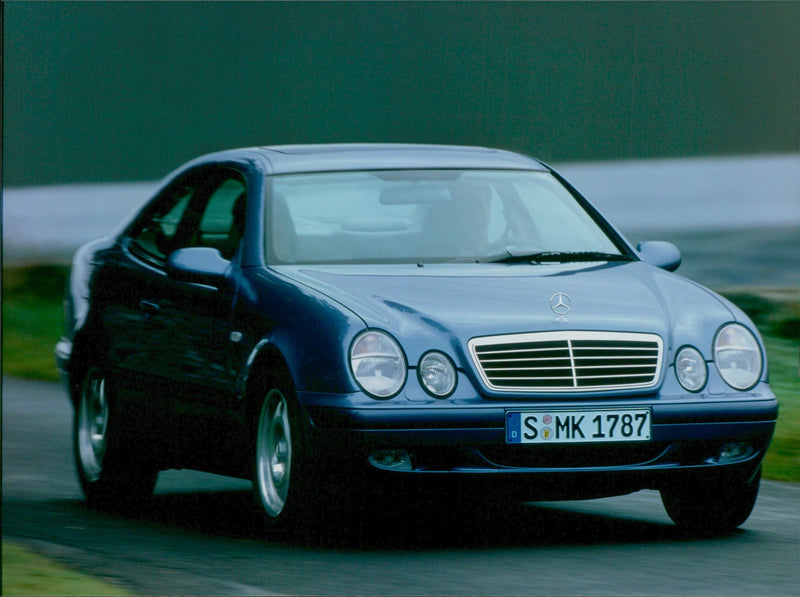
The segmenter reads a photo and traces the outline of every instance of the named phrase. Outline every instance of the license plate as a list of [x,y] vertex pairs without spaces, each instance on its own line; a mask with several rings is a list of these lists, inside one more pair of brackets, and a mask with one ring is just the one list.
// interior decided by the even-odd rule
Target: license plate
[[651,440],[651,414],[649,409],[609,409],[607,410],[559,410],[513,411],[506,413],[506,442],[510,444],[579,443],[641,441]]

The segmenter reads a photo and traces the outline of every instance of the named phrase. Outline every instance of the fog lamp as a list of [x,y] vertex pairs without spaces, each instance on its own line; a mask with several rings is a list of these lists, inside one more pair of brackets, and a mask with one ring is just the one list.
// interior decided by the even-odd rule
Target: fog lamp
[[718,458],[718,463],[722,464],[734,462],[743,460],[751,456],[755,451],[752,445],[746,442],[727,442],[721,447]]
[[368,459],[371,465],[384,470],[390,470],[411,471],[412,467],[410,454],[404,449],[383,449],[374,451],[370,454]]

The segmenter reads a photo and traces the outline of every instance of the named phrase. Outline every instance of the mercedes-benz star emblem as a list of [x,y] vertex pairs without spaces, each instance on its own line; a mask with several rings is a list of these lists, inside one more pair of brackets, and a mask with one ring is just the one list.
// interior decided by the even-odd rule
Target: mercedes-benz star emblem
[[550,305],[552,310],[556,316],[555,320],[559,322],[567,322],[566,314],[570,312],[572,307],[571,304],[571,300],[568,295],[562,292],[558,292],[553,294],[550,300]]

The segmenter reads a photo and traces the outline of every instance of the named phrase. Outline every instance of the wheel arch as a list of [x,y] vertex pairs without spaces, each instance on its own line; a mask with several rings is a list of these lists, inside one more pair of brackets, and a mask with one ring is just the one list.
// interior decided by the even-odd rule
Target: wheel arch
[[82,386],[87,372],[90,365],[97,354],[97,350],[93,347],[95,343],[87,330],[83,328],[74,336],[67,372],[67,381],[69,396],[72,404],[74,408],[78,408]]
[[288,384],[294,392],[297,386],[289,365],[281,350],[274,344],[267,340],[262,340],[254,349],[247,364],[242,395],[244,400],[245,415],[248,425],[255,424],[264,395],[268,388],[276,384]]

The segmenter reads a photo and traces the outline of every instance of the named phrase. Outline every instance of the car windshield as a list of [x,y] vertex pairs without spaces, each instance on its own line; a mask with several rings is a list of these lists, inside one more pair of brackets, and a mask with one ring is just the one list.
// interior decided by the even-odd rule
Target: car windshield
[[424,263],[502,261],[504,256],[516,259],[526,256],[567,254],[623,256],[619,248],[566,188],[551,173],[542,171],[484,170],[403,170],[282,175],[271,177],[266,232],[267,263],[272,264],[375,263]]

